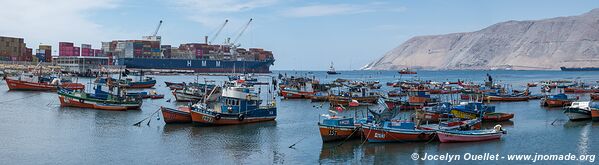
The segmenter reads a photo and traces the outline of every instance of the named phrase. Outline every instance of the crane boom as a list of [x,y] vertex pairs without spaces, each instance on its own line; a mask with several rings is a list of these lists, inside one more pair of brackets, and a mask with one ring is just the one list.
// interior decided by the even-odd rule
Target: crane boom
[[228,22],[228,18],[220,27],[215,34],[214,34],[209,43],[212,43],[218,36],[222,30]]
[[250,19],[247,23],[241,30],[239,34],[237,35],[232,44],[238,43],[237,42],[241,36],[248,27],[252,21],[254,19]]
[[152,36],[154,36],[154,38],[157,34],[160,28],[163,21],[161,20],[160,20],[158,25]]

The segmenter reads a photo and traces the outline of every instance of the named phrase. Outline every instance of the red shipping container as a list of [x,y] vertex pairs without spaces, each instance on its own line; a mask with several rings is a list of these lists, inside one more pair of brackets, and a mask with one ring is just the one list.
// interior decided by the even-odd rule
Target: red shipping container
[[66,46],[73,47],[74,46],[73,43],[69,42],[59,42],[59,46]]
[[73,56],[80,56],[80,47],[73,47]]

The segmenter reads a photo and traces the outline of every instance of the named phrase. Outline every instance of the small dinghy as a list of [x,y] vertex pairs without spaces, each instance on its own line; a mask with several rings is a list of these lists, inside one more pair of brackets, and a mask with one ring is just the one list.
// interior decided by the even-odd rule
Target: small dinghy
[[443,143],[454,142],[470,142],[483,141],[499,139],[501,138],[502,134],[504,134],[507,132],[502,130],[501,125],[497,125],[493,128],[495,129],[483,130],[466,130],[468,131],[460,130],[441,130],[437,131],[437,135],[439,139],[439,141]]

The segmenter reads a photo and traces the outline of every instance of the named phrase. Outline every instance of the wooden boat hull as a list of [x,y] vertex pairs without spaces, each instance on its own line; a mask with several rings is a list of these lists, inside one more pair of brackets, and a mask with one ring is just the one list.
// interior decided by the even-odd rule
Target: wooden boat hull
[[[11,90],[26,90],[47,91],[54,91],[58,90],[57,85],[53,85],[48,83],[37,83],[24,81],[9,79],[11,78],[6,78],[5,80],[10,91]],[[64,83],[60,85],[61,87],[73,90],[81,90],[85,89],[85,85],[78,83]]]
[[570,105],[573,101],[569,100],[565,100],[551,99],[544,99],[543,102],[543,106],[554,107],[562,107]]
[[381,128],[363,127],[362,132],[365,138],[370,142],[412,142],[427,141],[431,140],[434,136],[435,132],[431,131],[424,130],[420,131],[415,130],[409,131],[405,131]]
[[499,132],[486,134],[478,135],[473,135],[454,133],[452,132],[438,131],[437,134],[439,141],[443,143],[456,142],[469,142],[484,141],[500,139],[503,133]]
[[353,126],[331,126],[323,125],[319,123],[319,129],[323,142],[327,142],[343,140],[349,139],[358,138],[362,135],[361,129],[359,127]]
[[512,119],[514,116],[514,114],[512,113],[485,113],[485,115],[483,117],[483,121],[497,121],[495,122],[506,121]]
[[364,105],[364,103],[367,103],[372,104],[376,103],[379,97],[377,96],[359,97],[348,97],[334,96],[330,96],[329,99],[331,105],[335,105],[335,106],[339,105],[348,106],[351,101],[353,100],[357,100],[360,104],[360,105]]
[[328,101],[328,96],[312,96],[310,97],[311,101],[312,102],[321,102]]
[[486,96],[484,100],[485,101],[509,101],[513,102],[518,101],[528,101],[529,99],[529,97],[509,97],[493,96]]
[[595,109],[594,109],[592,110],[591,111],[591,116],[593,121],[599,121],[599,110]]
[[64,107],[73,107],[86,108],[102,110],[115,111],[124,111],[130,109],[140,109],[138,108],[142,105],[114,105],[98,103],[86,100],[63,96],[64,95],[59,95],[60,105]]
[[190,110],[190,108],[188,107],[180,107],[176,109],[161,107],[162,116],[163,116],[165,123],[169,124],[172,123],[191,123],[192,121]]
[[126,88],[151,88],[156,84],[132,84],[124,86]]
[[252,123],[258,122],[262,122],[275,120],[276,116],[276,109],[275,109],[273,114],[270,114],[273,110],[269,110],[268,115],[256,116],[249,116],[241,118],[239,115],[227,114],[220,113],[216,112],[212,112],[204,110],[195,111],[195,110],[191,111],[192,122],[196,124],[203,125],[232,125]]
[[564,92],[569,93],[598,93],[599,91],[599,89],[593,89],[577,88],[564,88]]
[[164,98],[164,95],[160,94],[156,95],[149,95],[149,98],[154,99],[160,99]]
[[313,92],[295,91],[293,91],[283,90],[285,89],[281,90],[281,96],[286,99],[304,99],[311,98],[309,97],[315,93]]
[[591,117],[591,113],[590,111],[588,112],[585,110],[578,110],[568,109],[570,110],[566,110],[564,113],[568,116],[569,120],[574,121],[590,119],[593,117]]
[[175,96],[175,100],[181,102],[186,102],[197,101],[201,100],[203,96],[193,95],[188,94],[180,92],[174,91],[171,93]]

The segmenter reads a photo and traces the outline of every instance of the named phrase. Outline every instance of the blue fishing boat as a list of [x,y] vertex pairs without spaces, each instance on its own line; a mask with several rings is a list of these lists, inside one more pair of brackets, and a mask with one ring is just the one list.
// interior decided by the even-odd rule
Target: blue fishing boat
[[242,124],[275,120],[277,113],[277,109],[274,100],[270,101],[267,101],[265,105],[262,105],[263,100],[259,97],[259,93],[255,92],[254,87],[250,87],[239,84],[234,84],[236,85],[223,87],[222,94],[220,97],[220,102],[210,109],[207,104],[196,104],[192,106],[191,116],[194,123],[204,125],[227,125]]

